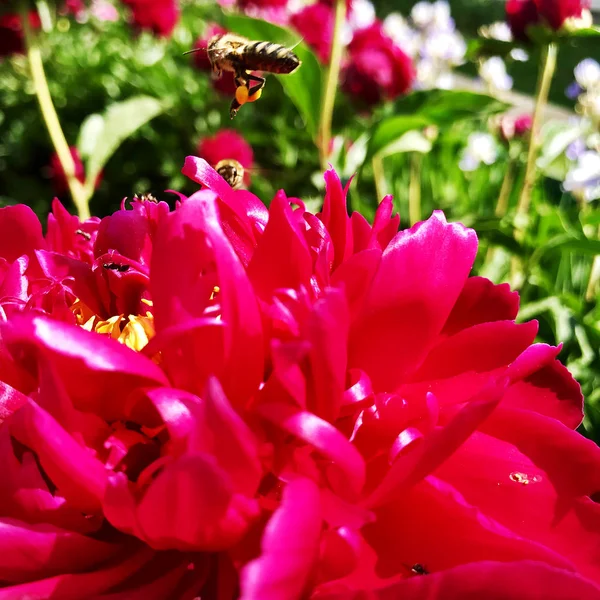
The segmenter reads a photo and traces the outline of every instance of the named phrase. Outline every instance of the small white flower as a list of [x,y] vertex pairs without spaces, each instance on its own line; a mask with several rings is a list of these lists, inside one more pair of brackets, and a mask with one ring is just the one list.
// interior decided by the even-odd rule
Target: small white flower
[[353,0],[352,7],[347,19],[351,29],[355,31],[368,27],[375,22],[376,18],[375,10],[374,6],[370,0]]
[[588,202],[593,200],[600,199],[600,153],[593,151],[587,151],[580,155],[575,166],[567,173],[563,186],[565,190],[570,192]]
[[512,78],[507,74],[505,62],[500,57],[494,56],[482,62],[479,71],[480,77],[484,80],[487,85],[498,90],[509,90],[512,88],[513,82]]
[[575,78],[578,84],[584,89],[589,89],[600,85],[600,65],[596,60],[589,58],[582,60],[575,68],[574,71]]
[[475,132],[470,134],[467,143],[460,160],[459,167],[464,171],[474,171],[483,163],[487,165],[491,165],[497,160],[498,154],[498,149],[496,141],[493,136],[487,133]]
[[432,22],[434,17],[434,11],[433,4],[423,1],[421,1],[414,5],[411,14],[411,18],[415,25],[420,28],[423,29],[427,28]]
[[500,22],[495,22],[486,27],[485,26],[486,37],[487,37],[501,41],[509,42],[513,41],[513,38],[511,30],[508,24],[503,21],[498,21]]
[[529,55],[524,49],[520,48],[513,48],[510,53],[511,58],[516,61],[519,62],[525,62],[529,60]]
[[383,22],[383,29],[385,34],[400,48],[407,54],[413,58],[417,55],[421,45],[421,40],[419,35],[399,13],[390,13]]

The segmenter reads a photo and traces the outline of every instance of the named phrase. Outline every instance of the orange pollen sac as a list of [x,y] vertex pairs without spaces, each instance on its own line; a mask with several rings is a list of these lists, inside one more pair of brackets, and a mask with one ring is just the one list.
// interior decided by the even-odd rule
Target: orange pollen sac
[[247,86],[239,86],[238,88],[237,86],[235,93],[235,97],[237,101],[240,105],[244,105],[248,100],[248,90]]
[[[153,314],[148,310],[145,315],[130,315],[126,317],[122,315],[115,315],[106,320],[101,319],[80,300],[76,300],[70,308],[76,317],[77,324],[86,330],[109,336],[132,349],[138,351],[142,350],[155,334]],[[151,308],[152,303],[148,300],[141,300]]]

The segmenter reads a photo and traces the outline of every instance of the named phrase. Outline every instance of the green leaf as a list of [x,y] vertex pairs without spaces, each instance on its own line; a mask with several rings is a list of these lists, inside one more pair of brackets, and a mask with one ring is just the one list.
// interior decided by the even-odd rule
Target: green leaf
[[505,57],[509,55],[512,50],[520,45],[513,42],[504,41],[491,38],[484,38],[480,37],[480,38],[470,40],[468,43],[466,56],[468,60],[475,61],[480,58],[495,56]]
[[600,240],[596,240],[583,238],[576,238],[566,235],[561,235],[547,241],[533,253],[530,259],[530,264],[536,264],[547,254],[551,252],[575,252],[594,256],[600,254]]
[[433,90],[424,90],[415,92],[397,101],[394,105],[394,114],[418,114],[429,119],[431,123],[440,126],[453,123],[460,120],[484,117],[485,116],[506,111],[510,106],[506,103],[502,102],[493,97],[486,94],[463,90],[446,90],[437,89]]
[[560,181],[564,180],[569,165],[565,158],[565,152],[569,145],[578,139],[583,133],[583,127],[580,122],[574,125],[566,122],[554,121],[556,122],[549,122],[543,129],[541,133],[542,141],[542,149],[540,157],[537,161],[537,165],[547,176]]
[[235,14],[227,14],[224,19],[224,25],[230,31],[252,40],[260,40],[269,41],[292,47],[298,58],[302,61],[302,65],[293,74],[277,76],[287,95],[297,108],[305,123],[307,128],[314,140],[317,136],[321,106],[322,88],[322,74],[318,60],[309,48],[303,43],[297,43],[298,39],[290,31],[265,21]]
[[563,36],[569,38],[573,38],[584,37],[582,38],[591,37],[600,37],[600,27],[595,25],[588,28],[577,29],[572,31],[568,32]]
[[166,106],[156,99],[148,96],[137,96],[122,102],[115,103],[109,106],[103,115],[95,114],[88,116],[81,126],[77,146],[83,160],[85,160],[86,176],[85,186],[88,191],[93,190],[95,182],[99,173],[124,140],[133,134],[139,128],[165,110]]
[[[368,161],[378,154],[384,155],[415,150],[407,144],[405,149],[400,141],[409,131],[421,130],[430,125],[443,127],[462,120],[480,118],[495,113],[505,111],[509,106],[488,95],[467,91],[437,90],[429,90],[415,92],[398,101],[394,105],[394,115],[383,119],[373,127],[366,159]],[[418,151],[424,152],[424,146],[422,142]]]

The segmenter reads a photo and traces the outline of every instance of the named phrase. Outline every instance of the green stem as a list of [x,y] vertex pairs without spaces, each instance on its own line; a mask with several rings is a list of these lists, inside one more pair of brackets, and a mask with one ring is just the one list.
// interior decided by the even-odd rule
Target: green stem
[[510,196],[514,182],[515,168],[515,164],[513,159],[509,158],[505,174],[495,210],[495,215],[500,218],[504,217],[508,210]]
[[378,205],[382,201],[385,195],[386,186],[385,173],[384,174],[383,160],[381,156],[375,155],[372,160],[373,175],[375,184],[376,196]]
[[546,105],[551,84],[556,65],[557,53],[557,45],[551,42],[545,49],[540,69],[540,74],[538,80],[535,105],[530,136],[526,170],[523,186],[517,208],[517,217],[526,216],[530,207],[532,191],[535,183],[536,175],[536,164],[539,147],[539,133],[544,110]]
[[[586,291],[585,298],[587,302],[592,302],[596,294],[597,287],[600,280],[600,257],[598,255],[594,257],[590,273],[590,277],[588,283]],[[600,226],[598,232],[598,237],[600,240]]]
[[409,189],[409,214],[410,224],[413,225],[422,220],[421,207],[421,175],[422,155],[416,152],[414,152],[411,157]]
[[319,144],[321,166],[324,171],[327,167],[327,162],[329,154],[329,149],[331,137],[331,129],[335,99],[341,66],[342,48],[342,43],[341,34],[346,15],[346,0],[336,0],[335,9],[335,17],[330,60],[322,106],[319,131]]
[[21,3],[21,20],[23,29],[27,55],[30,68],[32,81],[46,127],[66,178],[69,189],[80,219],[84,220],[90,217],[88,201],[82,184],[75,176],[75,164],[69,147],[63,132],[53,103],[44,71],[40,48],[30,26],[27,7],[26,3]]

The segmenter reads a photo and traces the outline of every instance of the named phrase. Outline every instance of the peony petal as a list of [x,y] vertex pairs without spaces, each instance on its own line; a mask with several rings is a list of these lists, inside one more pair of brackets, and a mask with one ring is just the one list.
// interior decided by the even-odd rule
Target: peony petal
[[205,414],[206,426],[211,433],[213,438],[211,452],[216,459],[220,467],[226,471],[234,485],[236,490],[249,496],[254,496],[262,477],[262,467],[258,455],[258,448],[257,441],[252,432],[240,416],[235,412],[224,393],[220,383],[214,377],[209,379],[204,397],[203,410]]
[[66,572],[74,573],[87,570],[100,564],[112,556],[119,550],[119,546],[95,540],[89,537],[46,524],[32,525],[13,519],[1,518],[0,523],[0,578],[3,582],[18,583],[49,577]]
[[[221,375],[226,387],[226,394],[236,406],[245,402],[257,389],[263,375],[263,352],[262,325],[253,289],[240,262],[220,226],[214,202],[209,200],[195,201],[188,199],[180,209],[170,215],[165,226],[157,233],[152,263],[152,291],[157,329],[161,330],[202,316],[216,285],[220,288],[218,293],[224,330],[224,346],[220,355],[212,348],[206,346],[205,351],[215,354],[214,362],[223,364],[223,368],[211,374]],[[216,268],[216,272],[211,276],[201,276]],[[178,269],[173,269],[173,261],[178,261]],[[190,363],[188,372],[193,373],[194,368]],[[204,344],[200,337],[196,343]],[[182,361],[179,354],[175,360]]]
[[343,189],[339,178],[337,174],[333,169],[328,169],[324,175],[326,190],[322,212],[318,215],[330,234],[334,248],[334,259],[332,267],[334,269],[338,267],[349,255],[352,241],[351,236],[352,232],[346,206],[346,196],[347,190]]
[[[524,369],[518,368],[519,358],[506,373],[514,379],[519,376],[524,377],[509,387],[503,405],[534,411],[560,421],[567,426],[575,430],[583,420],[583,397],[580,386],[565,366],[551,356],[554,348],[540,348],[549,360],[544,361],[535,372],[529,373]],[[532,354],[534,349],[538,349],[540,345],[536,345],[529,348],[524,354]]]
[[128,558],[121,558],[113,564],[103,569],[97,569],[90,573],[60,575],[55,577],[17,586],[0,588],[0,600],[22,600],[26,599],[47,600],[80,600],[84,598],[89,599],[103,597],[98,595],[117,586],[143,567],[152,557],[152,552],[148,549],[142,549]]
[[400,222],[400,214],[392,216],[393,210],[393,197],[387,194],[382,200],[377,208],[374,219],[369,243],[369,247],[375,247],[385,250],[394,237],[397,233]]
[[510,407],[504,402],[481,427],[482,431],[512,444],[548,474],[558,492],[567,496],[589,496],[600,490],[600,447],[555,419],[526,410]]
[[310,576],[319,551],[319,541],[322,522],[319,489],[310,479],[293,479],[286,485],[280,507],[275,512],[266,526],[261,545],[261,556],[246,565],[241,571],[241,600],[293,600],[303,598],[310,581]]
[[400,492],[429,474],[452,455],[494,410],[500,401],[506,387],[507,381],[503,380],[496,381],[492,380],[481,393],[477,399],[470,402],[456,414],[447,425],[432,432],[413,451],[408,453],[395,462],[380,482],[363,503],[365,507],[370,508],[388,503],[399,496]]
[[0,381],[0,424],[4,421],[17,410],[28,402],[28,397],[23,394],[9,385]]
[[144,214],[136,210],[120,210],[102,219],[98,230],[98,234],[94,248],[94,257],[97,258],[112,251],[144,265],[149,264],[152,245],[150,237],[149,221]]
[[430,476],[393,501],[376,511],[376,520],[363,528],[362,532],[367,542],[376,552],[378,559],[376,571],[382,578],[404,573],[408,576],[413,565],[420,564],[432,573],[470,562],[481,560],[513,561],[518,560],[539,560],[560,568],[574,570],[573,565],[559,554],[506,528],[487,514],[478,506],[462,496],[460,492],[440,479]]
[[309,365],[306,380],[309,384],[307,403],[307,409],[322,418],[333,423],[338,417],[346,381],[347,340],[349,327],[348,305],[343,291],[333,288],[328,288],[314,305],[304,329],[302,337],[310,342]]
[[34,258],[34,250],[46,248],[46,243],[42,235],[42,226],[32,209],[23,204],[0,208],[0,257],[4,258],[9,262],[13,262],[22,256],[27,255],[30,259]]
[[283,192],[279,192],[272,201],[269,211],[269,221],[259,242],[248,268],[248,275],[257,293],[263,300],[270,302],[274,291],[279,288],[288,288],[297,289],[303,286],[309,290],[312,271],[312,262],[309,249],[303,235],[299,229],[288,201]]
[[210,454],[191,453],[182,456],[164,467],[150,485],[137,509],[137,518],[141,536],[152,548],[204,551],[218,551],[234,545],[244,534],[250,523],[257,515],[254,502],[233,494],[232,486],[225,472],[215,464]]
[[0,300],[5,299],[17,299],[22,301],[26,301],[28,297],[28,281],[25,275],[29,262],[28,256],[22,256],[13,262],[8,268],[0,285]]
[[124,400],[136,387],[167,384],[166,378],[160,368],[148,358],[109,338],[40,316],[14,318],[2,326],[2,335],[11,352],[24,366],[31,365],[38,352],[43,352],[51,361],[76,409],[95,413],[107,420],[120,419],[123,415]]
[[341,264],[331,276],[331,285],[335,287],[343,286],[353,320],[358,315],[366,298],[373,279],[379,267],[381,259],[381,250],[373,248],[365,250],[353,255],[347,260]]
[[45,472],[59,491],[71,504],[85,513],[92,514],[99,512],[106,482],[107,473],[102,463],[86,448],[77,443],[48,413],[31,401],[11,416],[9,423],[11,435],[23,444],[35,452]]
[[532,561],[506,562],[478,561],[426,576],[416,576],[398,583],[372,590],[349,589],[345,591],[335,591],[335,583],[330,593],[324,589],[311,597],[317,600],[394,600],[401,598],[415,600],[515,600],[600,600],[600,590],[591,582],[574,573],[561,569],[554,568],[542,562]]
[[367,301],[358,321],[352,328],[349,347],[349,365],[366,371],[371,378],[376,391],[392,391],[424,359],[429,348],[440,332],[463,287],[474,260],[477,244],[475,232],[456,224],[447,224],[442,213],[436,211],[430,219],[398,234],[384,252],[379,270],[372,284]]
[[454,335],[440,340],[430,351],[426,358],[410,380],[414,382],[448,378],[467,371],[486,372],[508,365],[527,349],[536,336],[538,328],[536,321],[523,324],[516,324],[511,321],[497,321],[475,325],[460,331]]
[[346,439],[342,433],[330,424],[309,412],[299,410],[293,406],[282,404],[261,404],[254,409],[265,419],[273,423],[314,447],[341,469],[344,474],[350,493],[355,495],[361,492],[365,479],[365,464],[363,458],[354,446]]
[[253,222],[265,226],[268,220],[267,211],[263,203],[254,195],[244,190],[234,191],[216,171],[202,158],[188,156],[185,160],[182,173],[197,183],[204,185],[217,194],[224,203],[235,212],[240,222],[246,229],[249,234],[253,236]]
[[444,326],[442,334],[451,335],[475,325],[488,322],[514,320],[517,315],[519,307],[519,296],[517,292],[511,292],[509,285],[505,283],[498,285],[483,277],[470,277],[465,283],[464,287],[451,312]]
[[[474,435],[445,463],[437,470],[436,475],[453,485],[472,504],[488,516],[518,534],[555,551],[572,562],[583,575],[600,584],[600,507],[587,498],[576,498],[562,494],[565,489],[564,481],[556,485],[556,474],[561,465],[554,464],[549,474],[510,444],[479,432]],[[544,459],[546,466],[553,462],[550,457]],[[569,462],[566,456],[562,461]]]

